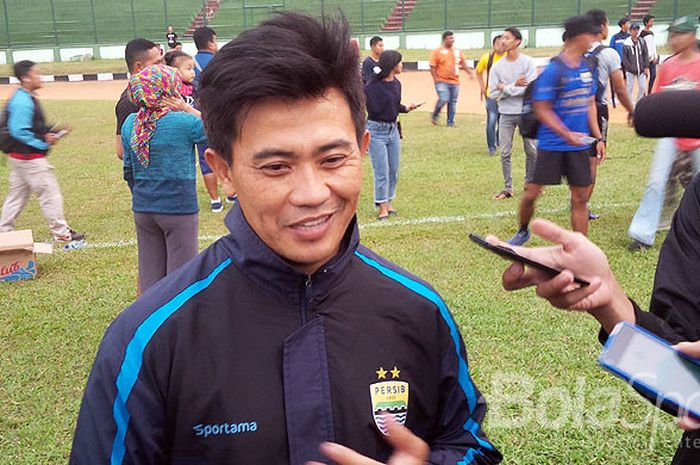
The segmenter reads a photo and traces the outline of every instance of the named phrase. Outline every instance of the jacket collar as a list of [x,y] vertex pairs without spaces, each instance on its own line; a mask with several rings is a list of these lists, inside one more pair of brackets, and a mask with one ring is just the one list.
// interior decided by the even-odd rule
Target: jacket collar
[[237,202],[225,218],[225,223],[230,233],[224,240],[235,266],[257,284],[280,296],[297,301],[300,296],[300,291],[306,287],[308,299],[319,300],[329,292],[348,266],[359,244],[359,233],[356,216],[351,222],[343,238],[339,252],[311,276],[296,270],[285,260],[267,246],[250,226]]

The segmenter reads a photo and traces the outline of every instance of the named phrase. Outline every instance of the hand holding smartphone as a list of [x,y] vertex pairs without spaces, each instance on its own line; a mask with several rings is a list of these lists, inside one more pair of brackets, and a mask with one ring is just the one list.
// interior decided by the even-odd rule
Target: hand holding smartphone
[[[507,260],[518,262],[552,275],[553,277],[559,275],[562,271],[548,266],[531,259],[529,259],[519,254],[509,247],[498,245],[494,245],[489,243],[483,238],[473,233],[468,236],[475,243]],[[577,276],[574,277],[574,282],[582,286],[589,286],[591,283]]]

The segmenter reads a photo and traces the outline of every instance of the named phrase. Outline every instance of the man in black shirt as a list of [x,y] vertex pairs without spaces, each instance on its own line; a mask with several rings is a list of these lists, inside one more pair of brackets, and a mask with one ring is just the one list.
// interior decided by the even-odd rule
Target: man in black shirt
[[[125,58],[129,73],[132,75],[151,65],[162,62],[161,48],[156,44],[149,40],[141,38],[131,40],[127,45],[125,52]],[[116,154],[119,159],[122,159],[123,151],[121,140],[121,129],[124,122],[129,115],[138,111],[138,106],[131,102],[128,97],[127,88],[122,93],[115,107],[115,111],[117,123],[116,128]]]
[[371,55],[366,57],[362,64],[362,80],[365,85],[369,82],[372,77],[376,74],[374,68],[379,66],[379,58],[384,49],[383,39],[379,36],[375,36],[370,39]]
[[175,49],[178,43],[178,37],[176,33],[175,34],[172,26],[168,26],[166,36],[166,38],[169,49]]

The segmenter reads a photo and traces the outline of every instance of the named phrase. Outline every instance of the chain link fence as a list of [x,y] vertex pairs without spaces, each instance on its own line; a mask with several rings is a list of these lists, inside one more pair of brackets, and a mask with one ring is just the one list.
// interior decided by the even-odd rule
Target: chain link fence
[[[317,15],[343,12],[348,18],[355,34],[432,31],[450,29],[457,30],[499,27],[513,25],[521,27],[555,25],[560,24],[566,17],[598,7],[607,11],[612,23],[633,10],[636,0],[221,0],[216,14],[197,23],[211,25],[221,37],[229,38],[257,24],[274,12],[287,10],[302,11]],[[59,47],[98,44],[122,44],[134,37],[140,36],[163,42],[167,26],[171,24],[182,39],[193,24],[198,13],[209,8],[220,0],[0,0],[0,48]],[[700,14],[700,0],[658,0],[651,11],[660,20],[667,20],[688,14]]]

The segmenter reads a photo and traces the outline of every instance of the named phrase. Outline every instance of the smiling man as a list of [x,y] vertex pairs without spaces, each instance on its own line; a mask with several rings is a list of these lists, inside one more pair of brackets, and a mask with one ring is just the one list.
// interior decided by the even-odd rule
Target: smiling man
[[244,33],[221,49],[202,75],[200,98],[210,146],[206,157],[227,193],[237,192],[239,200],[225,219],[230,232],[177,271],[156,284],[112,323],[99,349],[80,410],[71,459],[72,464],[299,464],[323,459],[319,447],[337,463],[375,463],[396,454],[410,463],[430,462],[436,464],[496,464],[502,458],[480,427],[486,411],[485,402],[469,376],[466,352],[454,320],[442,299],[430,286],[360,245],[355,214],[362,180],[362,161],[369,142],[357,52],[352,46],[346,22],[320,21],[303,15],[282,14]]

